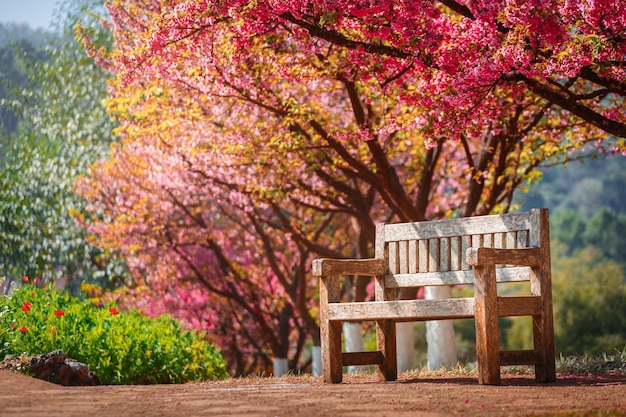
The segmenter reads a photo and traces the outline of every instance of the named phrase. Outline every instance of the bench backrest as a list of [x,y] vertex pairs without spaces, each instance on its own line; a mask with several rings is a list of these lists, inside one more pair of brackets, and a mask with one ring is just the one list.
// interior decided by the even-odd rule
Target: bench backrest
[[[376,258],[383,259],[388,267],[385,276],[385,288],[467,284],[473,283],[474,275],[465,258],[466,250],[470,247],[517,248],[536,247],[545,247],[549,251],[548,209],[533,209],[528,212],[410,223],[386,224],[378,224],[376,234]],[[504,282],[530,280],[529,268],[500,266],[497,273],[497,281]]]

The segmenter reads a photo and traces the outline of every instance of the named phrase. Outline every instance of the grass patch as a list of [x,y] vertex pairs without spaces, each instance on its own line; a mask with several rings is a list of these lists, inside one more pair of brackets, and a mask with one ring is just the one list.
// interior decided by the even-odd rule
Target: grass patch
[[[622,351],[617,350],[612,353],[604,353],[597,356],[581,355],[559,356],[556,361],[556,365],[557,373],[563,375],[626,375],[626,346]],[[458,364],[452,367],[448,367],[432,370],[422,367],[402,373],[402,375],[409,378],[440,377],[450,376],[463,377],[475,377],[477,373],[477,362],[471,362],[466,364]],[[533,366],[510,366],[501,368],[503,373],[517,375],[527,375],[535,373]],[[374,368],[371,372],[376,372]]]
[[617,350],[612,353],[604,353],[598,356],[578,355],[564,357],[562,356],[557,359],[557,372],[564,374],[573,374],[577,375],[588,374],[598,374],[602,375],[607,374],[613,375],[618,374],[626,374],[626,347],[621,351]]

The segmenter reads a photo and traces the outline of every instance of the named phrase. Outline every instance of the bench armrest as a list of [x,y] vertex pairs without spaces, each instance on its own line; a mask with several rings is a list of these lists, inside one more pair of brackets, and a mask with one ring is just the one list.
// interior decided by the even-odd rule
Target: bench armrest
[[481,247],[473,247],[466,250],[466,260],[469,265],[478,266],[493,264],[524,266],[529,266],[534,267],[540,265],[542,253],[541,248],[535,248],[505,249]]
[[347,275],[374,276],[382,276],[384,273],[384,263],[383,259],[333,259],[323,258],[314,260],[312,264],[312,271],[314,276]]

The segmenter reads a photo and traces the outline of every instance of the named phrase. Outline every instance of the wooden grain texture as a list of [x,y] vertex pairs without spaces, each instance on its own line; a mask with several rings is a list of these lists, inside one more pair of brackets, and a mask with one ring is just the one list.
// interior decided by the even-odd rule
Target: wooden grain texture
[[344,352],[342,355],[342,362],[343,366],[353,366],[375,364],[383,364],[383,356],[382,352],[378,351],[369,351],[367,352]]
[[331,383],[340,383],[342,378],[341,322],[330,321],[328,312],[330,304],[340,302],[340,285],[339,276],[325,276],[320,279],[320,331],[323,381]]
[[[475,317],[480,384],[500,384],[500,366],[516,364],[534,364],[537,382],[552,382],[556,377],[551,283],[548,209],[534,209],[530,212],[426,222],[376,225],[375,259],[320,259],[313,262],[313,274],[320,277],[320,307],[323,379],[327,382],[341,382],[342,366],[377,364],[384,380],[397,379],[397,351],[395,326],[397,322]],[[533,320],[534,349],[529,351],[500,351],[498,317],[531,316]],[[372,352],[341,353],[341,323],[345,321],[371,321],[376,321],[377,349]],[[421,287],[439,285],[469,285],[474,287],[474,297],[430,300],[396,300],[398,291],[406,287]],[[340,299],[340,275],[375,276],[375,301],[342,303]],[[497,296],[497,283],[530,281],[530,296]]]
[[445,220],[430,221],[410,223],[387,224],[385,230],[385,241],[415,240],[455,236],[506,232],[520,230],[528,230],[530,227],[530,220],[527,213],[518,213],[514,214],[482,216]]
[[[384,277],[384,285],[388,288],[415,287],[428,286],[453,285],[466,285],[474,283],[474,270],[460,271],[451,271],[430,273],[410,274],[389,274]],[[530,267],[511,267],[509,268],[496,268],[496,278],[497,282],[521,282],[530,280]]]
[[379,301],[365,302],[337,303],[329,304],[328,311],[329,320],[346,321],[373,321],[379,319],[406,320],[458,318],[466,318],[474,316],[474,298],[451,298],[449,299],[425,300],[424,299],[414,300]]
[[331,259],[323,258],[314,260],[312,266],[312,272],[314,276],[345,275],[374,276],[379,276],[384,274],[384,261],[381,259]]
[[520,365],[533,365],[539,363],[541,359],[539,352],[532,350],[515,350],[511,351],[500,351],[500,362],[501,366]]
[[501,381],[500,372],[498,308],[497,297],[497,290],[495,276],[495,268],[491,265],[475,267],[476,280],[474,285],[476,336],[476,347],[478,364],[479,384],[498,385]]
[[541,265],[543,253],[540,248],[506,249],[499,249],[484,247],[473,247],[468,249],[466,256],[468,264],[473,266],[480,265],[496,264],[505,265],[527,266],[531,267]]
[[397,352],[396,329],[395,322],[392,320],[376,320],[377,351],[382,353],[382,362],[378,363],[381,376],[388,381],[396,380],[398,371],[397,366]]
[[531,211],[531,226],[528,238],[530,245],[540,247],[542,263],[531,276],[531,294],[541,296],[542,302],[542,311],[540,315],[533,317],[533,333],[535,345],[535,350],[539,352],[541,359],[535,366],[535,377],[538,382],[552,382],[556,380],[553,316],[552,287],[551,282],[550,247],[549,222],[549,214],[547,209]]

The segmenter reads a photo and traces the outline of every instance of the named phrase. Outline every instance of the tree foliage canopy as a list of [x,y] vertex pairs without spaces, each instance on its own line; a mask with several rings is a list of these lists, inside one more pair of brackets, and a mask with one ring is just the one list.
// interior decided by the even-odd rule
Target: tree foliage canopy
[[[356,64],[376,88],[377,96],[398,85],[406,85],[400,98],[406,104],[418,105],[427,109],[420,117],[384,120],[387,129],[391,122],[431,128],[436,132],[483,131],[485,120],[499,119],[507,99],[528,93],[547,111],[553,105],[572,117],[572,129],[582,122],[617,137],[626,138],[626,127],[623,110],[626,74],[623,63],[626,47],[624,36],[626,8],[622,3],[605,0],[581,2],[559,0],[524,2],[503,2],[490,0],[462,2],[452,0],[403,2],[391,1],[239,1],[136,2],[111,1],[109,9],[120,30],[140,36],[123,43],[124,54],[119,57],[124,79],[129,82],[135,75],[156,72],[190,78],[190,64],[205,69],[210,61],[194,59],[189,65],[172,67],[167,65],[170,60],[183,61],[198,54],[211,57],[217,37],[223,38],[227,29],[234,70],[238,61],[247,59],[251,46],[260,39],[274,38],[264,46],[275,53],[296,48],[324,57],[330,49],[344,49],[349,62]],[[276,63],[283,70],[279,74],[295,74],[292,59]],[[348,77],[351,67],[344,67]]]
[[116,262],[105,262],[104,253],[87,242],[85,230],[76,223],[73,214],[83,211],[85,202],[73,193],[73,183],[78,175],[84,172],[89,164],[107,154],[114,124],[102,103],[106,96],[106,72],[86,56],[80,42],[74,39],[71,27],[74,22],[70,16],[62,35],[48,35],[46,47],[35,48],[26,42],[7,47],[14,53],[15,65],[24,69],[25,82],[11,85],[11,94],[5,104],[20,116],[16,132],[2,138],[4,159],[0,176],[0,274],[15,279],[24,275],[44,278],[77,277],[88,280],[95,279],[102,283],[123,274],[123,268]]
[[[115,146],[109,160],[99,162],[78,186],[97,218],[91,230],[102,247],[119,251],[129,260],[135,283],[133,303],[153,312],[172,311],[197,326],[212,328],[234,364],[243,352],[267,352],[280,358],[287,354],[295,367],[308,337],[318,341],[315,305],[316,283],[310,280],[309,266],[311,257],[369,256],[372,252],[375,223],[485,214],[510,210],[516,189],[541,175],[536,169],[544,161],[559,162],[572,158],[570,153],[590,145],[612,153],[624,149],[624,69],[617,63],[623,56],[624,7],[606,2],[533,2],[531,6],[511,2],[477,1],[465,4],[448,1],[389,2],[318,1],[159,1],[111,0],[108,5],[116,47],[110,55],[84,34],[85,46],[100,64],[119,75],[111,85],[110,111],[119,121],[120,146]],[[366,298],[365,288],[357,286],[350,297]]]

